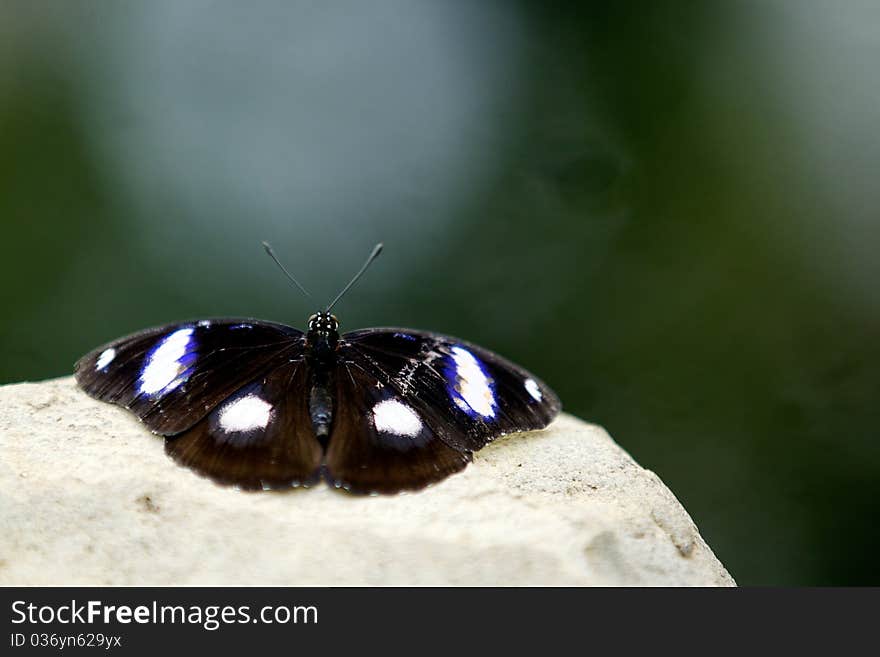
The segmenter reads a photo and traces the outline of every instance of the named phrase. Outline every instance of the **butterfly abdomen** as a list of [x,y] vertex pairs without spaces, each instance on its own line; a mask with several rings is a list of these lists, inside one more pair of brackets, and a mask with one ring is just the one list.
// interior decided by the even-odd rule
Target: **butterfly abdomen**
[[312,370],[309,398],[309,411],[315,435],[325,448],[329,438],[333,417],[333,397],[331,393],[333,382],[332,370],[328,368],[317,367]]

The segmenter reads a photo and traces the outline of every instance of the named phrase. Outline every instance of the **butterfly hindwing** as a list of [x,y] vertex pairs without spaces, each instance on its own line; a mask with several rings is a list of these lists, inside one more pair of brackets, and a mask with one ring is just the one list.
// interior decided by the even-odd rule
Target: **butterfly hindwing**
[[[463,468],[474,452],[493,439],[508,433],[543,428],[555,417],[561,407],[558,399],[548,387],[531,374],[494,353],[455,338],[405,329],[369,329],[345,334],[340,347],[337,386],[339,407],[325,463],[331,480],[352,489],[381,492],[392,487],[417,489]],[[371,473],[378,468],[386,471],[387,484]]]
[[166,439],[166,452],[179,463],[219,483],[254,490],[283,489],[311,483],[319,477],[323,451],[313,434],[305,392],[308,385],[309,375],[307,361],[287,362],[265,376],[243,387],[223,401],[207,416],[183,434]]
[[336,412],[325,459],[326,479],[331,484],[359,493],[394,493],[403,490],[416,490],[462,469],[470,462],[470,452],[454,449],[440,438],[435,430],[437,426],[392,387],[385,385],[368,371],[354,366],[341,365],[336,375]]
[[89,353],[75,365],[76,381],[92,397],[126,407],[136,414],[154,433],[173,436],[192,427],[235,391],[284,361],[302,359],[304,338],[300,331],[280,324],[246,319],[220,319],[167,325],[122,338]]

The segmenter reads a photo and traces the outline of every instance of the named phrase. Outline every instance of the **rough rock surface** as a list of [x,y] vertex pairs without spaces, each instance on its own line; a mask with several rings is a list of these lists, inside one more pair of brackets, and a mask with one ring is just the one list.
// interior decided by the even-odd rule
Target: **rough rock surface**
[[161,442],[125,410],[90,399],[66,379],[0,387],[0,585],[78,584],[147,585],[203,584],[334,585],[734,585],[733,580],[698,533],[690,517],[656,475],[640,467],[601,429],[565,414],[546,430],[506,437],[478,453],[465,471],[417,494],[360,498],[322,486],[307,490],[250,493],[219,487],[170,461]]

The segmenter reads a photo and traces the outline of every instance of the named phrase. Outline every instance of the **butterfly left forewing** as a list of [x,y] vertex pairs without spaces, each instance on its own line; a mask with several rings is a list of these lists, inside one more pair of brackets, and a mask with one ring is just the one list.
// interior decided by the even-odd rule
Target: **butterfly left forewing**
[[467,437],[459,445],[475,451],[496,437],[510,433],[543,428],[552,421],[561,409],[560,401],[553,391],[533,374],[495,353],[471,343],[449,336],[406,329],[367,329],[344,334],[343,349],[347,358],[368,369],[414,399],[426,406],[427,410],[446,418],[453,429]]
[[[492,352],[455,338],[405,329],[369,329],[345,334],[339,350],[339,409],[326,459],[329,477],[351,487],[377,490],[375,482],[366,475],[378,467],[387,473],[389,482],[381,492],[422,487],[464,467],[473,452],[501,435],[545,427],[561,409],[557,396],[536,377]],[[407,476],[396,482],[394,476],[404,458],[397,452],[404,452]],[[395,445],[407,446],[407,450],[394,450]],[[358,409],[346,415],[348,407]]]

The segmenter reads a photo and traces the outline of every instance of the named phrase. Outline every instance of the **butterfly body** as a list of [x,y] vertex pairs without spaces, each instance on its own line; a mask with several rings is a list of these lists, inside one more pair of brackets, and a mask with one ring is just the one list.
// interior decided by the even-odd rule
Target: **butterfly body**
[[311,367],[312,379],[310,384],[309,409],[315,435],[325,448],[332,424],[334,375],[336,364],[336,354],[339,344],[338,321],[335,316],[328,313],[320,312],[310,316],[305,345],[305,353]]
[[219,483],[246,489],[282,489],[313,484],[322,479],[334,486],[359,493],[391,493],[422,488],[466,467],[474,452],[501,435],[545,427],[561,409],[558,398],[546,385],[520,367],[481,347],[445,335],[399,328],[364,329],[340,335],[338,320],[327,311],[312,315],[305,333],[289,326],[259,320],[219,319],[171,324],[121,338],[84,356],[76,365],[76,381],[90,396],[129,408],[152,432],[164,436],[166,452],[176,461]]

